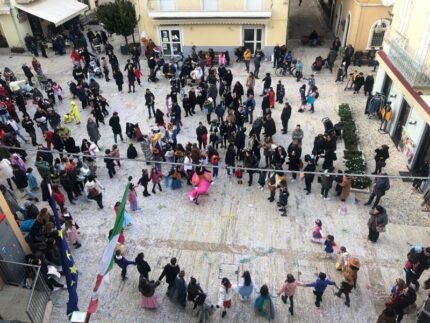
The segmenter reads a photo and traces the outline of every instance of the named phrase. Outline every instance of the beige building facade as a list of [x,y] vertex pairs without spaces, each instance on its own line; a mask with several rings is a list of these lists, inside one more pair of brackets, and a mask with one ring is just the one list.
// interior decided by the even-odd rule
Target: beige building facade
[[[52,25],[58,27],[83,13],[88,10],[88,5],[82,2],[75,0],[0,0],[0,47],[16,47],[25,48],[24,37],[28,34],[37,36],[42,35],[47,35],[49,26]],[[85,1],[91,6],[95,6],[94,0]]]
[[136,11],[141,17],[139,24],[139,31],[144,33],[160,47],[164,55],[168,56],[180,52],[186,54],[190,52],[192,45],[204,50],[212,47],[215,51],[222,50],[229,50],[231,54],[234,49],[242,45],[249,47],[252,51],[259,47],[265,51],[267,55],[271,55],[274,45],[286,43],[289,0],[283,0],[159,0],[136,0]]
[[426,160],[430,160],[430,50],[430,2],[426,0],[396,0],[393,9],[393,18],[384,40],[384,49],[378,52],[377,59],[380,65],[375,79],[374,92],[381,92],[390,103],[393,111],[393,117],[388,128],[388,132],[397,148],[403,152],[406,163],[411,171],[416,173]]
[[366,50],[372,47],[378,48],[382,46],[385,32],[390,23],[390,13],[393,7],[383,5],[381,0],[333,0],[331,3],[330,25],[335,36],[339,37],[343,46],[350,44],[357,50]]

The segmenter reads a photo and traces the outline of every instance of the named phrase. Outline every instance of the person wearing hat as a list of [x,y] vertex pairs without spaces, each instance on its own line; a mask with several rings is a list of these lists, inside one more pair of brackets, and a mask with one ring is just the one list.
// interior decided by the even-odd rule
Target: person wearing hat
[[314,288],[313,292],[316,297],[315,306],[319,308],[322,301],[322,297],[328,285],[336,285],[336,283],[326,278],[327,276],[324,272],[320,272],[316,281],[312,283],[308,283],[303,286],[308,287],[312,287]]
[[120,119],[118,115],[118,112],[115,111],[109,121],[109,126],[111,126],[114,136],[114,140],[116,144],[117,142],[117,136],[119,135],[120,137],[122,142],[124,142],[124,140],[122,134],[122,129],[120,123]]
[[341,298],[342,293],[345,294],[345,304],[348,308],[350,305],[350,299],[349,295],[353,288],[356,288],[357,277],[357,273],[360,267],[360,261],[356,258],[350,257],[346,266],[342,273],[344,279],[341,284],[341,286],[337,293],[334,295]]

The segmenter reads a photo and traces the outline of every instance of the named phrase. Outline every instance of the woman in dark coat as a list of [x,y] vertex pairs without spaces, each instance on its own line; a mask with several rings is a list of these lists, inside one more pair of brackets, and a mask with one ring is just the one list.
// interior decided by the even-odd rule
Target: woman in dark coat
[[122,72],[118,69],[115,69],[113,72],[113,76],[117,85],[119,93],[120,92],[122,92],[123,82],[124,84],[123,76]]
[[135,260],[137,268],[141,277],[146,277],[144,278],[149,279],[148,277],[148,273],[152,270],[151,269],[149,265],[144,259],[144,255],[143,253],[139,253],[136,258]]
[[[235,167],[236,153],[236,151],[234,145],[230,143],[227,149],[225,159],[225,163],[226,165],[231,167]],[[227,168],[227,174],[230,175],[230,173],[232,170],[234,174],[234,169]]]
[[406,287],[401,293],[397,302],[394,303],[393,306],[397,316],[397,322],[401,322],[403,318],[404,314],[404,310],[410,305],[414,304],[416,300],[417,297],[416,292],[412,287]]
[[238,80],[235,84],[234,89],[233,87],[233,92],[235,96],[239,101],[242,105],[242,97],[244,94],[244,89],[240,82]]
[[87,132],[90,139],[90,141],[94,142],[97,146],[97,142],[100,140],[101,136],[98,129],[97,125],[92,118],[89,118],[87,122]]
[[14,175],[13,179],[15,184],[20,191],[24,190],[27,195],[28,195],[30,200],[34,200],[38,202],[38,200],[35,194],[31,192],[31,191],[28,186],[28,180],[26,172],[22,171],[17,165],[13,165],[13,175]]
[[375,171],[371,174],[380,174],[382,170],[382,167],[385,167],[386,163],[386,161],[389,157],[389,148],[388,146],[384,144],[376,149],[375,152],[376,154],[374,158],[375,160]]

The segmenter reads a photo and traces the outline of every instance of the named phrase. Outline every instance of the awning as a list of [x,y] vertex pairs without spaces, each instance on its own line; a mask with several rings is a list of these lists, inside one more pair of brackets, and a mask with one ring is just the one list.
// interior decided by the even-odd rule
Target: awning
[[27,4],[16,4],[15,7],[37,17],[51,22],[58,26],[71,19],[77,16],[83,12],[88,9],[88,6],[80,2],[73,0],[40,0]]

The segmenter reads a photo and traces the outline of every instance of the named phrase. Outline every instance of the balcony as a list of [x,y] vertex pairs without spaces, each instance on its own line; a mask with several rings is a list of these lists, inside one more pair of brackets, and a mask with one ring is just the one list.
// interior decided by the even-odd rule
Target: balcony
[[272,9],[270,4],[270,0],[246,0],[236,1],[218,0],[147,0],[147,8],[149,17],[155,19],[170,19],[209,18],[254,18],[267,19],[272,16]]
[[392,39],[388,54],[389,58],[394,65],[413,88],[418,89],[430,89],[430,69],[428,65],[418,64],[410,55],[405,49],[405,44],[400,40]]

